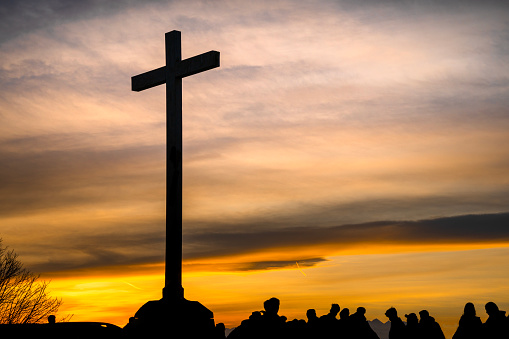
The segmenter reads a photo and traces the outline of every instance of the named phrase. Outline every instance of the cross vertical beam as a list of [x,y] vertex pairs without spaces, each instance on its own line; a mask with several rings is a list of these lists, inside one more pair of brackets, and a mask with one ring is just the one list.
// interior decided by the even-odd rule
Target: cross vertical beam
[[165,34],[165,49],[166,65],[162,67],[132,77],[132,91],[140,91],[166,83],[166,219],[165,286],[163,290],[163,300],[183,300],[182,273],[182,78],[202,72],[219,66],[219,52],[212,51],[183,60],[181,58],[181,33],[177,31],[172,31]]
[[166,158],[166,165],[167,169],[166,178],[167,187],[166,192],[166,223],[165,286],[163,293],[163,299],[183,298],[182,275],[182,78],[176,76],[176,66],[181,62],[181,33],[177,31],[165,33],[166,67],[166,140],[167,145]]

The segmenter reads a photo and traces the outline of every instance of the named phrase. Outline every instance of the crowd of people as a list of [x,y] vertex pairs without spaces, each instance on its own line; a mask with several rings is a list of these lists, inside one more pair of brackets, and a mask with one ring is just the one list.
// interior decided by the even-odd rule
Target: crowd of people
[[[370,326],[365,316],[366,311],[365,307],[358,307],[355,312],[351,314],[348,308],[341,309],[338,304],[332,304],[329,313],[318,317],[314,309],[309,309],[306,313],[307,321],[302,319],[294,319],[290,321],[284,316],[278,315],[280,302],[276,297],[264,301],[264,310],[254,312],[228,335],[228,339],[289,338],[295,339],[304,338],[371,339],[379,339],[378,335]],[[476,314],[474,304],[470,303],[465,304],[464,312],[459,321],[459,326],[451,339],[509,339],[509,317],[505,316],[505,311],[500,311],[497,305],[490,301],[484,306],[488,317],[484,324]],[[405,314],[406,322],[399,317],[396,309],[391,307],[385,313],[390,322],[389,339],[446,339],[438,322],[425,309],[418,312],[419,316],[415,313]]]

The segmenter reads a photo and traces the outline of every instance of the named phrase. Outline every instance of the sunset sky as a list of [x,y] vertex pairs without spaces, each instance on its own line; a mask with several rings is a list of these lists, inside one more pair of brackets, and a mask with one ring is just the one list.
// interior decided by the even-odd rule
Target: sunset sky
[[326,314],[332,302],[351,309],[366,306],[368,319],[387,320],[384,311],[394,305],[401,315],[428,309],[451,337],[466,302],[472,301],[484,321],[484,304],[490,300],[509,311],[509,5],[501,1],[363,1],[345,0],[177,1],[25,0],[0,3],[0,234],[3,244],[16,251],[26,266],[50,282],[51,295],[64,299],[59,315],[74,314],[72,321],[106,321],[123,327],[145,301],[159,299],[164,282],[165,154],[165,106],[164,85],[141,92],[131,92],[131,76],[164,66],[164,32],[181,30],[183,59],[215,49],[221,53],[221,67],[183,79],[183,196],[184,285],[186,298],[199,301],[214,312],[215,320],[234,328],[273,295],[281,300],[280,314],[303,320],[309,307]]

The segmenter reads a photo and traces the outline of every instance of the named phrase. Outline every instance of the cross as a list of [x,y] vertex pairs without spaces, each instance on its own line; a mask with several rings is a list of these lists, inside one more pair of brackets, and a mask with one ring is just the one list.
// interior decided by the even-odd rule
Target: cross
[[219,67],[220,53],[216,51],[211,51],[183,60],[181,56],[181,31],[172,31],[165,34],[166,65],[161,67],[132,77],[132,90],[137,92],[166,83],[166,86],[166,208],[165,286],[163,290],[163,300],[178,300],[183,299],[182,274],[182,78],[214,68]]

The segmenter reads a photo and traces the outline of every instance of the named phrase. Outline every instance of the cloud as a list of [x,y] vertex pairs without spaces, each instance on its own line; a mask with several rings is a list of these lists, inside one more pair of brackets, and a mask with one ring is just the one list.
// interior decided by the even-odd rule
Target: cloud
[[[164,194],[160,189],[154,191],[154,187],[161,186],[159,182],[164,182],[164,150],[159,146],[148,146],[126,147],[115,150],[94,150],[87,148],[73,147],[73,143],[79,143],[80,135],[73,134],[48,137],[26,138],[14,140],[3,144],[4,149],[13,149],[9,151],[0,151],[0,157],[4,164],[0,169],[0,213],[5,217],[20,214],[25,215],[53,209],[62,211],[73,207],[89,205],[107,205],[109,201],[118,204],[153,198],[157,199],[157,193]],[[59,149],[49,150],[60,143],[68,146],[68,150]],[[39,147],[44,149],[46,144],[48,150],[42,152]]]
[[315,265],[328,260],[322,258],[313,258],[309,259],[303,259],[296,261],[267,261],[251,262],[247,264],[243,267],[237,269],[243,271],[260,270],[278,269],[287,268],[293,268],[301,266],[302,267],[311,267]]
[[[96,229],[84,223],[81,228],[87,229],[88,233],[76,232],[76,228],[69,228],[57,231],[40,226],[38,230],[43,231],[38,243],[31,243],[28,247],[14,248],[9,246],[22,256],[24,261],[31,270],[38,273],[61,274],[66,271],[85,272],[92,270],[96,272],[111,272],[136,270],[137,272],[149,269],[142,265],[157,265],[164,261],[164,247],[165,241],[164,220],[147,218],[142,220],[123,221],[121,230],[114,228],[108,227],[107,223]],[[5,245],[9,245],[4,240]]]
[[241,260],[237,259],[214,261],[214,259],[205,261],[198,260],[189,262],[185,261],[183,264],[183,270],[186,272],[244,272],[253,271],[262,271],[284,269],[297,269],[313,267],[321,263],[329,261],[328,259],[319,257],[311,258],[303,257],[302,255],[294,254],[293,256],[294,260],[270,260],[258,261],[247,259]]
[[294,248],[302,248],[319,245],[334,245],[339,251],[361,245],[400,244],[412,244],[421,245],[490,242],[504,242],[509,240],[509,231],[506,226],[509,219],[509,213],[483,215],[470,215],[415,221],[384,221],[352,225],[346,225],[330,227],[287,227],[269,228],[265,226],[259,228],[255,225],[239,225],[235,231],[227,232],[206,232],[186,235],[185,242],[191,249],[187,254],[188,258],[199,258],[213,256],[238,255],[243,253],[258,252],[271,249]]
[[[509,221],[509,213],[494,214],[464,215],[460,216],[414,221],[384,221],[328,227],[256,227],[256,225],[237,225],[236,231],[224,232],[216,231],[184,232],[184,263],[189,269],[243,271],[294,268],[296,261],[300,267],[311,267],[326,261],[327,257],[356,247],[360,253],[370,247],[377,248],[384,246],[389,249],[395,245],[453,245],[503,243],[509,241],[509,231],[506,226]],[[34,244],[22,253],[28,257],[45,253],[46,261],[32,264],[30,268],[38,272],[60,272],[68,270],[122,271],[129,270],[144,270],[143,265],[153,265],[161,263],[164,258],[164,222],[160,220],[146,220],[124,224],[123,230],[97,231],[93,235],[75,234],[71,232],[52,235],[52,244]],[[315,253],[321,253],[321,257],[306,257],[306,249],[314,248]],[[272,260],[256,260],[257,255],[262,257],[273,256]]]

